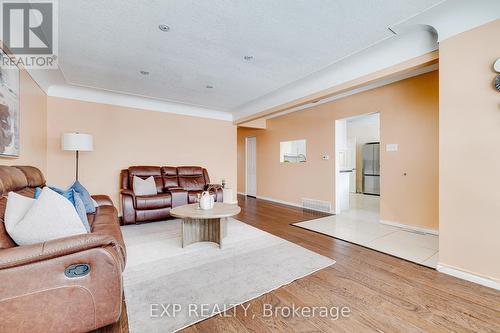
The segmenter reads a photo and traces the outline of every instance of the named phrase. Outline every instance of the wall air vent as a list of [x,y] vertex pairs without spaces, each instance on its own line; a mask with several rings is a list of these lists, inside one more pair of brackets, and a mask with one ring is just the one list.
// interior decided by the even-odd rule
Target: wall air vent
[[302,207],[305,209],[330,213],[331,209],[331,203],[327,201],[323,201],[314,199],[302,198]]

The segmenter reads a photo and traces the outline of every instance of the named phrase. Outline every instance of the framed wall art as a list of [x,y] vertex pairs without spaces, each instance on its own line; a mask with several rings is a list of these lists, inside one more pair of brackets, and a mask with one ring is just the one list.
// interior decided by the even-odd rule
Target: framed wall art
[[19,157],[20,149],[20,130],[19,85],[20,76],[19,69],[5,66],[4,57],[9,57],[0,48],[0,156],[11,157]]

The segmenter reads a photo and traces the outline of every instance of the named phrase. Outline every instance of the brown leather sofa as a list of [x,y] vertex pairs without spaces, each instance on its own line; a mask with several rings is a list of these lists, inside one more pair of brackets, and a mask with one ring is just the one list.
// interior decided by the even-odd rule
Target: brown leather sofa
[[[195,166],[182,166],[178,167],[162,166],[133,166],[121,171],[120,179],[123,220],[123,224],[128,224],[165,219],[169,217],[171,208],[186,204],[195,203],[198,194],[201,194],[204,190],[208,190],[216,196],[216,201],[222,202],[223,198],[221,185],[210,184],[210,179],[207,170],[201,167]],[[133,179],[134,175],[143,179],[153,176],[156,182],[157,194],[148,196],[138,196],[134,195],[133,186]]]
[[116,322],[121,314],[122,300],[122,272],[125,266],[126,253],[118,221],[117,211],[108,196],[93,196],[99,206],[94,214],[88,214],[92,232],[87,234],[58,239],[37,244],[17,246],[5,231],[4,218],[8,192],[12,191],[33,198],[35,188],[45,185],[44,175],[37,168],[26,166],[0,166],[0,332],[86,332]]

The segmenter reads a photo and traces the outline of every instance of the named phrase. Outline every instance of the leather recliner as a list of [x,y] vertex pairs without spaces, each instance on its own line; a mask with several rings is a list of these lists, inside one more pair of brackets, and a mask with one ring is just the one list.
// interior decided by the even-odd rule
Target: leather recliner
[[[223,202],[222,189],[220,185],[210,184],[210,179],[207,170],[201,167],[195,166],[183,166],[179,167],[163,166],[132,166],[127,169],[121,170],[120,178],[123,224],[129,224],[166,219],[170,216],[170,210],[175,207],[196,202],[197,195],[207,190],[214,195],[217,202]],[[145,196],[138,196],[134,194],[133,187],[133,179],[135,176],[144,179],[153,176],[155,180],[156,186],[157,194]]]
[[43,187],[45,183],[44,175],[37,168],[26,166],[0,166],[0,330],[7,332],[84,332],[94,330],[118,321],[122,306],[122,274],[126,260],[126,252],[120,229],[117,212],[108,196],[93,196],[99,205],[94,214],[88,214],[91,233],[57,239],[38,244],[18,246],[5,231],[4,220],[8,192],[12,191],[32,198],[36,187]]

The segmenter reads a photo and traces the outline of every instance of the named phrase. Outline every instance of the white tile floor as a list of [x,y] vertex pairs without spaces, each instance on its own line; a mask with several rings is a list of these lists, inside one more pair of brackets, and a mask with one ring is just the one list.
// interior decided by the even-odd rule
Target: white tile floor
[[400,228],[386,225],[380,223],[379,212],[379,197],[359,194],[351,194],[351,209],[340,214],[303,222],[295,224],[295,225],[358,244],[408,260],[430,267],[435,268],[438,260],[438,236],[434,235],[417,233]]

